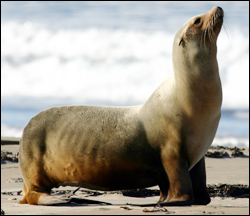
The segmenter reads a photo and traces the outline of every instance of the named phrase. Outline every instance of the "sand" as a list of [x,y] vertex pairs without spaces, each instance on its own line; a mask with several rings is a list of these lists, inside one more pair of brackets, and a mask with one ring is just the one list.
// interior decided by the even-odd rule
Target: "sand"
[[[83,193],[82,194],[80,189],[73,197],[76,198],[83,198],[110,203],[113,205],[95,204],[80,204],[72,203],[53,206],[39,206],[24,204],[18,204],[18,201],[22,199],[22,195],[17,195],[17,192],[22,190],[22,178],[18,163],[4,160],[1,164],[1,207],[6,215],[10,214],[14,215],[19,214],[33,215],[52,214],[65,215],[69,214],[74,215],[111,215],[115,214],[119,215],[152,214],[181,214],[185,215],[202,214],[218,214],[245,215],[249,215],[249,198],[236,198],[230,197],[226,198],[216,197],[211,198],[211,203],[205,206],[170,207],[161,208],[147,207],[141,207],[126,205],[126,203],[148,203],[157,202],[160,196],[140,197],[135,197],[123,196],[122,193],[109,193],[93,196]],[[249,185],[249,157],[244,158],[240,157],[236,158],[232,157],[228,158],[210,158],[206,157],[207,181],[208,184],[240,184]],[[1,145],[1,151],[18,152],[19,145]],[[61,187],[55,190],[69,190],[73,191],[77,187]],[[245,155],[249,155],[249,148],[243,151]],[[146,209],[153,212],[144,212]],[[158,189],[157,186],[152,189]]]

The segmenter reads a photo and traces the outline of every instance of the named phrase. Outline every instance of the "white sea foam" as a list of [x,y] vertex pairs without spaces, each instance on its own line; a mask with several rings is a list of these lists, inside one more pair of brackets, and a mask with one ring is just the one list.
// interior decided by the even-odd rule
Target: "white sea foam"
[[19,127],[11,127],[7,125],[3,124],[1,124],[1,137],[21,137],[23,132],[23,128]]
[[[149,2],[145,3],[137,2],[69,2],[15,2],[1,2],[1,117],[2,135],[20,136],[23,128],[33,116],[42,110],[53,106],[74,104],[101,105],[131,105],[142,104],[162,81],[172,74],[172,45],[175,33],[182,24],[192,16],[206,12],[216,5],[213,1],[197,2],[195,8],[188,2]],[[249,130],[249,2],[238,2],[220,2],[219,5],[225,10],[226,26],[229,38],[223,28],[220,34],[218,42],[218,59],[223,90],[223,111],[216,137],[249,137]]]
[[218,137],[217,135],[213,141],[212,146],[218,146],[235,147],[233,146],[240,147],[249,148],[249,138],[247,137],[235,137],[231,136],[225,137]]
[[[2,36],[1,69],[2,73],[1,78],[3,107],[12,106],[14,100],[23,100],[21,104],[15,104],[15,106],[25,106],[26,101],[23,99],[41,98],[43,106],[49,107],[61,100],[73,100],[79,103],[96,102],[118,104],[142,104],[162,81],[172,74],[172,45],[175,33],[173,32],[168,33],[160,31],[150,33],[132,30],[112,30],[93,28],[82,30],[62,30],[54,31],[39,27],[29,21],[22,24],[15,22],[8,22],[1,25]],[[249,104],[249,45],[248,36],[236,30],[229,38],[222,30],[218,43],[218,59],[223,89],[223,108],[248,108]],[[52,102],[45,98],[53,98]],[[33,104],[27,103],[31,109]]]
[[227,38],[224,31],[221,34],[222,37],[219,37],[217,44],[218,44],[218,60],[221,76],[223,91],[223,108],[249,108],[249,39],[248,35],[243,35],[240,31],[236,30],[231,37]]
[[249,111],[237,111],[234,113],[234,117],[240,119],[249,119]]

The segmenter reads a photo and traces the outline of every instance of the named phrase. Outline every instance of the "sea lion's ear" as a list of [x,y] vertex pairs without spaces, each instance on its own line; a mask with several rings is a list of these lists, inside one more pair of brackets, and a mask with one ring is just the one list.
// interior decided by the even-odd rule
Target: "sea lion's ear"
[[179,45],[180,47],[181,43],[185,42],[184,41],[182,36],[179,40]]

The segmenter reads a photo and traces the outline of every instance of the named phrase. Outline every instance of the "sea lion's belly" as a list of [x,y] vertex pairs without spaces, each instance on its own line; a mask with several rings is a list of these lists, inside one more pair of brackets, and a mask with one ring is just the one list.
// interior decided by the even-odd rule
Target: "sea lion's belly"
[[[134,111],[134,108],[130,109],[111,109],[106,113],[107,109],[99,107],[92,111],[92,116],[88,115],[87,118],[81,117],[81,112],[76,110],[70,115],[63,114],[63,110],[58,109],[50,115],[57,115],[57,121],[51,121],[48,119],[46,124],[49,128],[46,132],[44,145],[43,149],[46,149],[43,155],[43,167],[47,176],[54,186],[61,185],[79,185],[86,188],[104,190],[118,190],[153,186],[157,184],[155,180],[158,172],[162,167],[160,160],[160,153],[153,149],[148,142],[144,129]],[[103,116],[100,119],[99,115]]]
[[[134,155],[130,157],[127,157],[127,151],[121,151],[117,152],[113,150],[109,150],[109,153],[101,151],[96,153],[92,152],[81,152],[81,157],[78,153],[72,154],[67,154],[67,158],[64,153],[59,153],[58,159],[52,159],[52,155],[45,157],[44,169],[49,177],[54,186],[65,185],[80,186],[91,189],[100,190],[120,190],[132,188],[140,188],[153,186],[157,184],[156,180],[157,172],[164,171],[159,164],[152,160],[143,158],[137,150],[138,155]],[[64,160],[62,161],[60,156],[64,156]]]

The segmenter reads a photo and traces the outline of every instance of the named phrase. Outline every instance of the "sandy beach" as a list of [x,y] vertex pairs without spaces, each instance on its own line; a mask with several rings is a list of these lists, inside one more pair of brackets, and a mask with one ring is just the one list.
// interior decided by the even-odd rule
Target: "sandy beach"
[[[249,215],[249,194],[242,196],[245,198],[227,197],[222,197],[216,196],[211,198],[211,203],[206,206],[167,207],[141,207],[126,205],[128,203],[136,204],[158,202],[159,196],[136,197],[124,196],[122,192],[108,193],[101,191],[96,192],[87,190],[83,188],[76,192],[72,197],[75,202],[53,206],[39,206],[24,204],[18,204],[18,201],[22,199],[20,191],[22,190],[22,176],[17,162],[13,162],[5,159],[1,161],[1,207],[6,215],[12,214],[13,215],[31,215],[35,214],[39,215],[48,214],[68,215],[66,214],[77,215],[111,215],[115,214],[120,215],[151,214],[180,214],[184,215],[203,214],[218,214],[245,215]],[[227,152],[230,157],[222,158],[216,158],[206,157],[207,181],[208,186],[216,184],[217,185],[223,184],[234,185],[249,185],[249,156],[249,149],[243,149],[242,151],[246,157],[236,157],[232,156],[232,151],[224,148],[221,152]],[[18,152],[19,146],[18,144],[11,145],[7,142],[1,142],[1,152],[12,152],[14,154]],[[52,190],[56,192],[73,192],[77,187],[61,187],[57,189]],[[100,201],[100,203],[94,204],[86,204],[82,203],[82,199],[85,199]],[[217,151],[216,149],[211,149],[208,151],[212,152]],[[159,189],[157,186],[148,189]],[[2,138],[1,138],[2,141],[7,140]],[[10,138],[9,141],[14,140]]]

